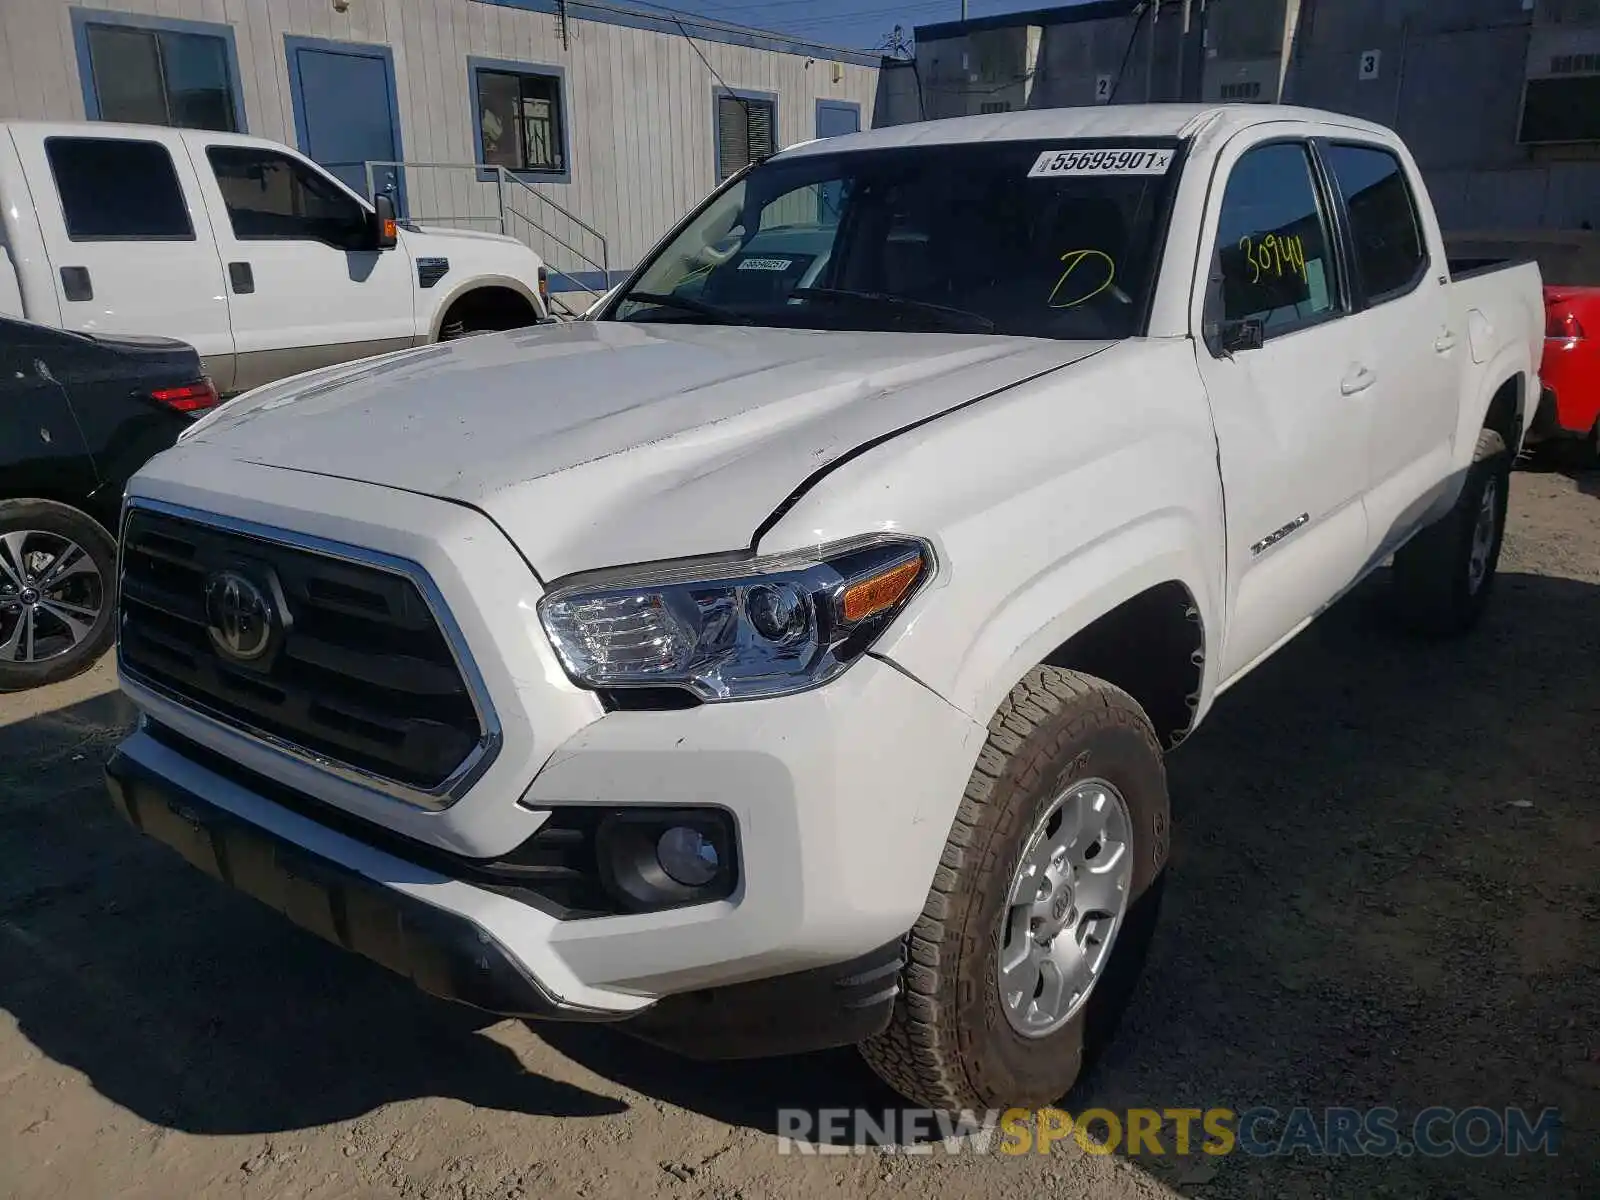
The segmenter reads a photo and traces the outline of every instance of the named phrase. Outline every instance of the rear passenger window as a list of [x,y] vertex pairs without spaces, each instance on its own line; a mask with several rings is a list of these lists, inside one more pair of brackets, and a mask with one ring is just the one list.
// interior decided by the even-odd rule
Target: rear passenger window
[[193,240],[193,229],[170,153],[158,142],[119,139],[51,137],[45,140],[45,149],[61,203],[68,235],[72,241],[115,240]]
[[1327,160],[1348,209],[1357,268],[1369,300],[1376,303],[1410,291],[1425,273],[1427,260],[1416,205],[1399,160],[1391,153],[1377,147],[1337,144],[1328,147]]
[[1221,296],[1213,295],[1213,313],[1219,297],[1222,321],[1261,320],[1269,337],[1327,317],[1340,309],[1338,282],[1332,258],[1329,224],[1315,181],[1307,147],[1299,143],[1274,143],[1249,150],[1236,162],[1229,177],[1222,204],[1212,274]]

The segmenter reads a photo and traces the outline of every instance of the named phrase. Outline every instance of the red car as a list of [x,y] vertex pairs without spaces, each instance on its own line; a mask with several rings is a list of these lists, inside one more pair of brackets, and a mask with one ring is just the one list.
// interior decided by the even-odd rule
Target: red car
[[1537,428],[1542,435],[1553,437],[1577,436],[1586,440],[1592,454],[1600,458],[1600,287],[1547,285],[1544,290],[1547,320],[1541,375],[1544,387]]

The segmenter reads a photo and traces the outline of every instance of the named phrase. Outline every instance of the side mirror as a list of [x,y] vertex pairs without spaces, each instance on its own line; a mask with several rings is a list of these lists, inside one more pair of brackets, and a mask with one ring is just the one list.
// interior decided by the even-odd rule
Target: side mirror
[[374,249],[382,251],[395,248],[398,238],[396,214],[392,197],[385,193],[379,193],[374,199],[374,210],[370,216],[371,226],[371,243]]
[[1248,318],[1242,320],[1224,323],[1221,330],[1220,347],[1223,353],[1231,355],[1241,351],[1261,349],[1265,342],[1264,322],[1258,318]]

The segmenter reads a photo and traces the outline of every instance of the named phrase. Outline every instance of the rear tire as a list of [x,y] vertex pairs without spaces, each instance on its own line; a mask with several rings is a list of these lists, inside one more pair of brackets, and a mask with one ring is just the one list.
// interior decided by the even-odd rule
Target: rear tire
[[116,548],[111,536],[92,518],[68,506],[44,500],[0,501],[0,691],[17,691],[70,678],[87,669],[109,648],[114,636]]
[[1393,574],[1396,605],[1401,622],[1415,633],[1430,637],[1453,637],[1468,633],[1482,617],[1492,591],[1505,530],[1508,501],[1511,457],[1501,433],[1485,428],[1479,434],[1474,456],[1459,498],[1450,512],[1422,531],[1396,553]]
[[[1043,665],[1019,682],[995,715],[945,848],[921,917],[909,937],[909,959],[889,1027],[860,1046],[864,1057],[879,1076],[913,1103],[945,1110],[1047,1104],[1066,1094],[1084,1068],[1108,1044],[1139,975],[1156,922],[1169,838],[1169,807],[1162,755],[1149,720],[1132,697],[1099,679]],[[1050,959],[1059,938],[1069,965],[1080,946],[1098,947],[1095,973],[1057,991],[1048,984],[1069,977],[1052,966],[1037,970],[1038,991],[1013,990],[1006,981],[1026,980],[1026,964],[1002,969],[1039,953]],[[1099,874],[1104,888],[1126,853],[1128,869],[1108,891],[1121,897],[1121,919],[1092,933],[1099,907],[1089,896]],[[1101,838],[1100,845],[1066,849],[1066,803],[1083,797],[1084,839]],[[1124,843],[1103,835],[1096,798],[1119,805]],[[1062,838],[1060,883],[1054,854],[1043,872],[1035,873],[1045,835]],[[1044,1001],[1053,994],[1065,997],[1046,1016]]]

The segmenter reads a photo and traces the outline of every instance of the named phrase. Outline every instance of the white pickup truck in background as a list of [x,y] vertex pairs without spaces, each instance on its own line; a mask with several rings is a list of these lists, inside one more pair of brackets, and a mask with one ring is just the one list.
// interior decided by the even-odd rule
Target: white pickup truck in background
[[120,681],[146,718],[106,768],[118,810],[213,874],[434,992],[502,1013],[604,1022],[691,1054],[749,1056],[853,1043],[903,1095],[939,1108],[1051,1103],[1111,1036],[1153,933],[1173,833],[1162,753],[1190,734],[1219,696],[1389,557],[1398,615],[1426,635],[1464,634],[1482,615],[1496,576],[1511,465],[1534,413],[1544,326],[1538,269],[1519,264],[1454,278],[1415,162],[1388,129],[1328,113],[1255,105],[1042,110],[894,127],[790,148],[726,182],[583,321],[416,350],[267,387],[203,419],[131,481],[122,527]]
[[219,392],[237,392],[303,371],[468,333],[536,324],[547,314],[543,264],[533,251],[513,238],[473,231],[398,226],[325,169],[286,146],[256,138],[217,132],[98,123],[56,124],[0,122],[0,313],[84,333],[175,337],[196,347]]

